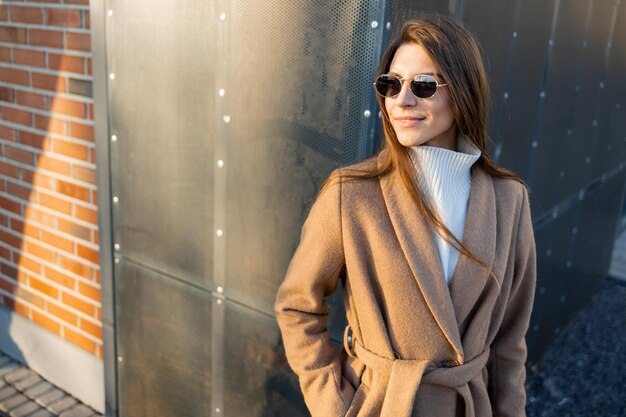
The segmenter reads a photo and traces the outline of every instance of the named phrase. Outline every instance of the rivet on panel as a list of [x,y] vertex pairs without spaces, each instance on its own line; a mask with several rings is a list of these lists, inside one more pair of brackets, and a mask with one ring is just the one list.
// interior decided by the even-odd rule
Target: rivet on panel
[[607,44],[607,48],[610,49],[612,48],[612,42],[608,42]]
[[597,127],[598,123],[597,120],[594,119],[592,122],[592,126],[595,127]]
[[563,303],[566,301],[566,296],[564,295],[560,297],[560,302]]
[[217,299],[216,302],[219,306],[220,305],[222,304],[222,300],[221,299]]
[[538,331],[540,328],[540,326],[538,325],[534,325],[533,328],[534,331]]
[[532,146],[533,148],[537,148],[538,146],[538,140],[537,142],[536,140],[532,142]]
[[509,95],[509,94],[508,92],[504,92],[503,97],[505,98],[503,99],[508,99]]
[[610,145],[607,145],[607,151],[611,151],[612,149],[612,145],[608,144]]
[[392,23],[388,22],[386,24],[386,29],[389,30],[390,30],[391,26],[391,24]]
[[605,83],[603,81],[601,82],[600,82],[599,86],[600,88],[604,88],[605,87]]
[[218,93],[220,97],[223,97],[225,94],[225,90],[223,89],[219,89]]
[[222,168],[224,165],[224,161],[222,160],[218,160],[217,163],[218,167]]
[[512,35],[514,37],[512,38],[517,38],[518,35],[516,31],[514,31]]
[[216,290],[217,290],[218,293],[222,294],[223,292],[223,288],[224,287],[218,286]]
[[117,140],[117,136],[116,135],[112,135],[111,137],[111,141],[114,142],[118,141]]
[[539,294],[544,294],[546,291],[545,287],[541,287],[539,292],[541,293]]
[[587,42],[585,39],[582,44],[583,47],[586,47],[587,46]]
[[545,98],[546,94],[546,93],[545,91],[541,91],[540,93],[540,97],[543,98]]
[[370,110],[365,110],[363,114],[365,118],[369,118],[371,115],[371,114]]
[[114,73],[110,73],[109,76],[110,80],[114,80],[115,79],[115,75]]
[[378,26],[378,22],[376,21],[372,21],[371,23],[371,27],[374,29],[376,29]]
[[546,256],[551,256],[552,252],[551,249],[547,249],[546,252]]
[[591,162],[591,156],[590,158],[589,156],[585,158],[585,163],[588,164]]
[[119,198],[116,196],[113,197],[113,202],[116,203],[120,202],[119,201]]
[[561,170],[559,174],[562,179],[565,175],[565,171]]
[[115,243],[114,246],[115,250],[119,250],[120,249],[120,245],[119,243]]
[[220,408],[216,408],[215,411],[217,413],[221,413],[221,409]]
[[615,105],[616,109],[621,109],[621,104],[620,103],[616,103]]
[[120,261],[120,259],[116,257],[114,260],[114,261],[117,265]]
[[118,362],[122,362],[123,361],[123,357],[122,356],[118,356],[117,358]]
[[226,19],[226,13],[221,13],[220,15],[220,19],[221,21],[225,21]]
[[576,228],[575,226],[572,230],[572,234],[576,235],[578,232],[577,226]]
[[554,42],[551,38],[548,43],[549,46],[553,46],[554,44]]
[[573,264],[571,260],[570,260],[566,262],[566,266],[567,268],[571,268]]
[[222,229],[218,229],[216,232],[216,235],[219,237],[223,236],[223,231]]
[[577,84],[575,87],[575,91],[577,94],[580,90],[580,88]]
[[570,136],[572,135],[572,129],[567,129],[567,135]]
[[223,121],[228,124],[229,122],[230,124],[231,119],[232,118],[228,115],[224,115],[223,117]]
[[378,114],[378,118],[382,118],[382,111],[379,111]]
[[107,12],[107,14],[110,18],[113,14],[113,12],[110,8]]
[[556,209],[553,209],[552,216],[553,218],[557,218],[559,213],[558,210],[558,208],[554,208]]
[[578,194],[578,198],[579,200],[583,200],[585,195],[585,191],[584,190],[580,190]]

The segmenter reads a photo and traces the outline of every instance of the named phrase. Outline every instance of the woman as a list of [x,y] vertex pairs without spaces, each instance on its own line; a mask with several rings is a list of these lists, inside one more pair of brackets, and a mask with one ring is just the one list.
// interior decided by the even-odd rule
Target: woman
[[[520,177],[493,164],[486,151],[486,124],[489,90],[479,50],[471,34],[454,21],[440,16],[407,22],[398,37],[392,41],[381,61],[375,86],[383,116],[384,144],[375,157],[334,171],[322,187],[302,229],[301,240],[277,295],[275,308],[290,366],[297,373],[307,406],[314,417],[345,416],[424,417],[471,416],[524,416],[526,336],[533,299],[536,276],[536,253],[527,191]],[[324,297],[334,292],[339,278],[345,278],[344,300],[348,321],[341,353],[330,344]]]

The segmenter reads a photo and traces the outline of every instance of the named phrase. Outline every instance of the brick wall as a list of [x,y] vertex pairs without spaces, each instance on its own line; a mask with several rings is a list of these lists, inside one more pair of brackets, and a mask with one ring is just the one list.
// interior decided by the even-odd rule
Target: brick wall
[[98,261],[98,240],[92,86],[89,0],[80,0],[0,1],[0,295],[2,304],[45,328],[102,358],[100,284]]

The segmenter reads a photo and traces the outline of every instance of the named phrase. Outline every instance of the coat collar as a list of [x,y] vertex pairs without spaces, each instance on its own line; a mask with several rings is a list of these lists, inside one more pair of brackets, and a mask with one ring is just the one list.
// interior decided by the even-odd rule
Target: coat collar
[[[489,276],[487,271],[470,259],[461,254],[454,271],[449,290],[446,284],[435,242],[435,233],[427,222],[419,213],[400,178],[393,173],[380,178],[381,189],[390,218],[401,247],[413,273],[417,284],[438,325],[456,352],[459,360],[464,360],[459,328],[459,324],[463,322],[479,298]],[[496,239],[495,220],[496,216],[495,195],[491,176],[476,165],[472,171],[471,188],[462,242],[473,254],[491,266],[495,255]],[[379,155],[378,160],[379,167],[383,159]]]

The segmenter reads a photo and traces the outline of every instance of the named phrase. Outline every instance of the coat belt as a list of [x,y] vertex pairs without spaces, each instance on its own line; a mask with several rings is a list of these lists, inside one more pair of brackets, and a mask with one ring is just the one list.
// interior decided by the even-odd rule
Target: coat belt
[[373,377],[371,390],[369,394],[383,401],[380,417],[410,417],[412,412],[416,394],[421,383],[437,385],[453,389],[465,400],[465,417],[476,417],[473,402],[468,382],[480,375],[489,357],[489,348],[487,348],[474,358],[454,367],[438,368],[431,360],[390,359],[379,355],[367,349],[357,340],[350,340],[349,325],[344,334],[344,346],[348,354],[357,358],[363,362],[365,366],[373,370]]

